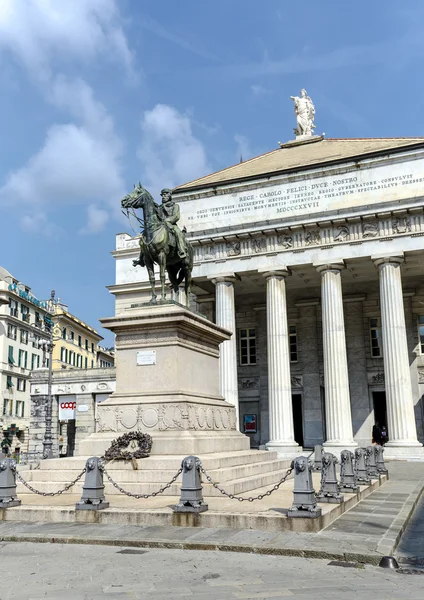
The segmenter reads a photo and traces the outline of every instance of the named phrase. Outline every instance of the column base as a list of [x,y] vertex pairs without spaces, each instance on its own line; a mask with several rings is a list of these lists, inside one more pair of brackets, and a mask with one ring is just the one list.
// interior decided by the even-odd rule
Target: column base
[[266,450],[270,451],[277,452],[279,458],[295,458],[303,453],[303,448],[295,442],[290,442],[286,443],[277,441],[270,441],[265,446]]
[[408,445],[404,444],[400,444],[397,442],[388,442],[384,447],[384,459],[399,460],[415,460],[424,461],[424,449],[423,445],[418,442],[416,444],[412,443]]
[[413,441],[407,440],[404,441],[400,440],[390,440],[390,441],[386,443],[384,447],[387,448],[391,448],[391,447],[395,448],[416,447],[422,448],[423,446],[424,445],[417,440],[411,440]]
[[333,441],[329,440],[323,444],[323,452],[327,452],[333,454],[338,458],[340,458],[340,455],[343,450],[348,450],[354,452],[358,445],[355,441],[350,440],[345,442]]

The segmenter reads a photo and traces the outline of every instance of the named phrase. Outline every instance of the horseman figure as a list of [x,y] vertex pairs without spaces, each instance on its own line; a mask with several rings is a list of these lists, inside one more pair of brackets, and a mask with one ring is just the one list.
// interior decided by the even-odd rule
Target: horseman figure
[[130,194],[126,195],[121,202],[121,206],[125,209],[125,213],[129,218],[129,209],[141,208],[143,212],[143,229],[140,236],[140,257],[132,262],[134,266],[140,265],[147,268],[152,291],[151,303],[156,303],[154,263],[159,264],[162,295],[161,300],[166,301],[165,282],[165,269],[168,273],[172,289],[177,293],[180,285],[184,280],[187,306],[189,306],[189,297],[191,285],[191,274],[193,266],[193,250],[185,236],[177,224],[180,218],[180,209],[173,199],[171,190],[166,188],[161,191],[162,201],[161,205],[156,204],[150,193],[139,183]]
[[186,258],[186,253],[185,248],[186,244],[186,240],[183,232],[177,224],[180,218],[180,210],[179,205],[175,203],[172,197],[172,191],[167,188],[161,190],[162,204],[158,209],[159,215],[166,224],[170,230],[174,233],[176,240],[178,255],[181,258]]

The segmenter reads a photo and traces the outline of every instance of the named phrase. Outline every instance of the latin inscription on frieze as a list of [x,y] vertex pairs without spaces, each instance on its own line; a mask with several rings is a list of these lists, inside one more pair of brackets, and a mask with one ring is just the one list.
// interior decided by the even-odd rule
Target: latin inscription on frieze
[[345,209],[350,207],[381,203],[423,195],[424,173],[424,158],[418,160],[378,167],[358,169],[339,176],[324,176],[299,180],[295,183],[287,182],[272,186],[261,187],[239,194],[227,194],[203,199],[189,200],[180,202],[182,223],[191,231],[195,231],[225,226],[234,226],[246,223],[256,223],[267,220],[284,220],[285,218]]

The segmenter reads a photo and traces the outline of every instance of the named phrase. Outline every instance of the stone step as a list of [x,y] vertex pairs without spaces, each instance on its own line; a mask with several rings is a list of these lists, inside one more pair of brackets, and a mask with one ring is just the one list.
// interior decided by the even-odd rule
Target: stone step
[[205,469],[215,482],[224,482],[237,480],[258,475],[262,475],[266,473],[277,471],[281,472],[281,476],[285,473],[290,466],[291,460],[278,459],[267,461],[217,469],[211,469],[204,465]]
[[[223,453],[205,454],[200,457],[204,466],[209,470],[218,469],[223,469],[235,466],[247,465],[277,460],[278,453],[274,452],[251,450],[228,453]],[[145,459],[141,459],[137,461],[139,470],[177,470],[179,467],[184,456],[151,456]],[[48,470],[70,470],[80,471],[85,465],[87,457],[72,457],[70,458],[65,458],[45,460],[41,461],[40,465],[37,469],[33,469],[34,472]],[[134,471],[131,461],[114,461],[107,463],[107,470],[123,470]],[[23,465],[18,467],[21,472],[30,471],[27,466]]]
[[[271,486],[276,483],[282,478],[284,471],[279,470],[236,479],[231,481],[221,482],[221,486],[230,494],[239,494],[267,486]],[[165,482],[135,482],[123,481],[119,476],[119,472],[113,474],[113,478],[115,482],[129,492],[139,494],[150,494],[157,491]],[[47,493],[57,491],[72,480],[72,476],[65,481],[29,481],[30,485],[39,491]],[[181,475],[163,494],[167,496],[179,496],[181,489]],[[203,484],[203,492],[205,497],[218,497],[222,494],[204,479]],[[113,496],[121,493],[105,478],[105,496]],[[81,494],[84,478],[75,484],[68,492],[64,492],[64,494]],[[27,488],[21,483],[17,481],[17,494],[29,493]]]
[[[225,482],[263,474],[272,471],[279,471],[283,474],[290,465],[290,460],[270,460],[268,461],[262,461],[250,464],[237,465],[220,469],[212,469],[205,467],[208,473],[215,482]],[[107,471],[110,472],[114,479],[122,483],[158,483],[163,484],[169,481],[175,474],[178,468],[165,470],[141,469],[137,470],[131,469],[111,469],[107,465]],[[39,470],[25,471],[20,470],[22,477],[27,481],[33,483],[36,488],[38,482],[52,482],[65,484],[73,480],[79,473],[81,469],[47,469]]]
[[[285,474],[287,469],[282,470],[272,471],[259,475],[236,479],[221,485],[227,492],[230,487],[232,491],[229,493],[237,494],[241,494],[264,487],[274,485],[280,481]],[[291,474],[288,479],[293,477]],[[217,494],[209,494],[213,496]]]

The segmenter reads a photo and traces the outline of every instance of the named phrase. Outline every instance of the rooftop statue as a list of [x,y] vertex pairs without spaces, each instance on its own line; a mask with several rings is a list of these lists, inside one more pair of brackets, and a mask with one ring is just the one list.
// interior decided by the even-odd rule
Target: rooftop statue
[[300,97],[296,96],[291,96],[291,98],[294,102],[294,109],[297,121],[297,128],[293,130],[296,136],[302,136],[306,135],[309,136],[313,135],[313,129],[315,129],[313,122],[315,114],[315,108],[311,99],[307,94],[306,90],[302,88]]
[[161,293],[161,300],[166,301],[165,276],[167,270],[172,289],[177,293],[181,282],[185,283],[186,303],[188,307],[191,284],[191,274],[193,266],[193,249],[185,236],[185,229],[181,230],[177,224],[180,218],[180,212],[179,205],[172,199],[172,191],[166,188],[161,191],[162,205],[157,204],[151,195],[139,182],[132,191],[121,200],[121,205],[127,217],[129,217],[129,210],[141,208],[143,212],[143,219],[138,219],[143,225],[140,237],[140,254],[138,259],[132,262],[134,266],[140,265],[147,268],[152,292],[151,302],[156,303],[154,263],[158,264],[160,271]]

